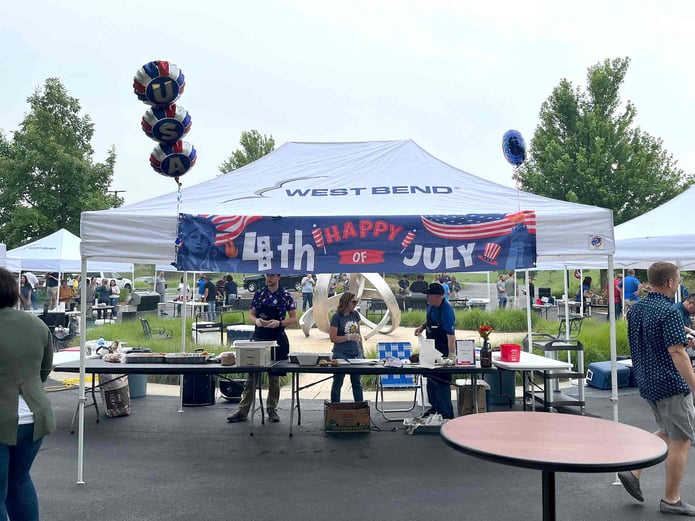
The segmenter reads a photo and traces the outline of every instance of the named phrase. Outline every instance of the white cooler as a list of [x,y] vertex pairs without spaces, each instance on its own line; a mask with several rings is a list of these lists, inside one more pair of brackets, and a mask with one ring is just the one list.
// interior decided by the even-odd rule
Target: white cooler
[[218,346],[223,344],[222,342],[220,323],[199,321],[192,324],[192,336],[193,342],[197,344],[214,345]]

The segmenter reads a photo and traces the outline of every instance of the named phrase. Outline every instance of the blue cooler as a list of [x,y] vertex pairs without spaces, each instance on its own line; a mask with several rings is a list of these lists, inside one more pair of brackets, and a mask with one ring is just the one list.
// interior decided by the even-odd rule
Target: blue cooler
[[[599,389],[611,389],[611,361],[591,363],[588,368],[586,380],[588,385],[592,386]],[[618,363],[617,368],[618,387],[627,387],[630,383],[630,375],[631,371],[629,367]]]

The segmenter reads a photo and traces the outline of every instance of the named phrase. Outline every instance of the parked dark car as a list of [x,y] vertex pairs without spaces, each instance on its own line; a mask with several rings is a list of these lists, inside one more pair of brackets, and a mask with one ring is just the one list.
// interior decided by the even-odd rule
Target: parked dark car
[[[265,286],[265,275],[260,274],[258,275],[251,275],[244,277],[243,283],[243,287],[252,293]],[[301,291],[301,280],[306,275],[282,275],[280,282],[280,285],[284,288],[290,290]]]

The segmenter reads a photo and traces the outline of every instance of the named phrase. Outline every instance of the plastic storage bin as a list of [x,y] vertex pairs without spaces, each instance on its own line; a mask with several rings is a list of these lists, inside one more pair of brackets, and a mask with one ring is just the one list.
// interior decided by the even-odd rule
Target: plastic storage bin
[[[605,361],[603,362],[594,362],[589,365],[586,378],[587,384],[600,389],[611,389],[611,361]],[[629,386],[630,380],[630,368],[622,364],[617,364],[618,387],[625,387]]]

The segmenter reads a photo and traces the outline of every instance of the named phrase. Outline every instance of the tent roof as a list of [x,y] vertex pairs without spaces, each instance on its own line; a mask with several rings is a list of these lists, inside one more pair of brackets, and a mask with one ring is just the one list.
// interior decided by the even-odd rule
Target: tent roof
[[660,260],[674,262],[684,270],[695,270],[695,234],[691,222],[687,217],[695,205],[695,186],[692,186],[676,197],[654,209],[620,225],[615,228],[615,237],[617,242],[616,255],[616,262],[638,268],[648,268],[651,263]]
[[[559,201],[523,192],[485,180],[451,166],[432,156],[410,140],[344,143],[288,143],[262,158],[231,173],[182,189],[180,204],[176,192],[111,210],[82,213],[82,252],[86,257],[116,260],[124,258],[137,262],[173,262],[178,213],[199,214],[281,216],[285,217],[373,215],[452,215],[478,213],[503,213],[530,210],[536,211],[537,235],[537,251],[540,258],[554,259],[569,255],[575,257],[605,255],[613,253],[612,211],[605,209]],[[597,248],[591,240],[598,238],[602,248]],[[184,183],[196,174],[190,174],[182,179]]]
[[[7,264],[23,270],[70,272],[81,272],[80,238],[65,229],[61,229],[51,234],[38,240],[8,251],[7,256]],[[133,263],[118,263],[92,262],[88,264],[88,270],[107,271],[133,271]]]

